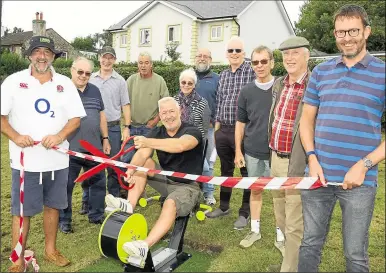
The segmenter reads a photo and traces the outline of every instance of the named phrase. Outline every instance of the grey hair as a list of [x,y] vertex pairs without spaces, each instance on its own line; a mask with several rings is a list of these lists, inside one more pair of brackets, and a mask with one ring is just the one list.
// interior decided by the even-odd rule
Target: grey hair
[[272,50],[266,46],[262,45],[261,45],[257,47],[252,51],[251,58],[252,61],[254,53],[260,53],[264,51],[266,51],[268,53],[270,60],[273,60],[274,58]]
[[229,45],[232,41],[237,41],[241,43],[242,44],[242,48],[243,52],[245,48],[245,43],[243,39],[238,36],[232,36],[228,41],[226,45],[225,50],[227,50]]
[[175,103],[177,108],[179,109],[180,107],[177,101],[172,97],[165,97],[161,98],[158,102],[158,108],[160,112],[161,105],[162,105],[168,102],[173,102]]
[[195,71],[191,68],[187,69],[186,69],[180,73],[179,79],[180,83],[181,81],[184,77],[187,77],[191,78],[194,82],[195,85],[197,82],[197,76]]
[[92,72],[94,68],[94,63],[90,60],[85,57],[81,56],[78,57],[73,61],[72,66],[73,67],[75,68],[78,62],[83,61],[89,62],[88,63],[90,67],[90,71]]
[[146,51],[142,51],[144,52],[140,52],[139,57],[148,57],[150,61],[151,64],[152,62],[152,58],[150,53]]

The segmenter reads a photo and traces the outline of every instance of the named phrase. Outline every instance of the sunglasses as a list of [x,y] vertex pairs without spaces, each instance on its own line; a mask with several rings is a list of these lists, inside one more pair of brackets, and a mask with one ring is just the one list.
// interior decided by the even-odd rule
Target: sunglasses
[[90,77],[92,73],[90,72],[86,72],[82,70],[77,70],[77,74],[80,76],[84,75],[83,74],[87,77]]
[[263,60],[258,61],[260,60],[251,61],[252,65],[255,66],[259,65],[260,62],[263,66],[264,65],[268,64],[269,60],[267,59],[261,59]]
[[227,49],[228,54],[229,53],[233,53],[236,52],[237,53],[241,53],[242,51],[242,49]]
[[193,86],[194,83],[192,82],[181,81],[181,85],[185,86],[187,84],[189,86]]

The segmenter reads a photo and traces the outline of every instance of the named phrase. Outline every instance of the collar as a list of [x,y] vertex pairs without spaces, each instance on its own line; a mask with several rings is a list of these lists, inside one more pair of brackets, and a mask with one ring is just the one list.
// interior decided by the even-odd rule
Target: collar
[[198,76],[201,75],[203,75],[202,78],[213,78],[213,74],[211,68],[210,68],[205,72],[200,72],[196,70],[195,71]]
[[83,92],[77,88],[78,92],[84,93],[88,90],[90,86],[89,83],[87,83],[85,88]]
[[247,63],[245,59],[242,64],[237,68],[235,72],[232,72],[232,69],[230,65],[229,64],[229,68],[228,68],[231,73],[236,73],[239,69],[243,69]]
[[[302,84],[303,84],[308,73],[308,71],[307,71],[299,77],[295,82],[296,83],[301,85]],[[289,82],[289,75],[287,74],[284,79],[284,84],[288,86],[290,85]]]
[[[50,69],[52,76],[50,81],[53,82],[55,79],[56,72],[53,66],[51,64]],[[33,77],[32,74],[32,64],[30,64],[28,68],[28,74],[32,77]]]
[[[110,76],[110,77],[117,78],[118,74],[113,68],[112,73]],[[101,70],[99,70],[96,72],[96,76],[101,77]]]
[[[366,55],[359,61],[356,63],[359,63],[363,65],[365,67],[367,67],[371,61],[373,57],[368,51],[366,51]],[[343,58],[343,57],[341,54],[340,56],[336,58],[336,66],[341,63],[345,65]],[[356,65],[355,63],[354,67]]]

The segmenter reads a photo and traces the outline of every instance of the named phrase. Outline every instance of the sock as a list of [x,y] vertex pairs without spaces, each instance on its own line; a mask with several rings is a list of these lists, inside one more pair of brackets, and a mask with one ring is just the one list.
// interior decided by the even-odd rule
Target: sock
[[276,226],[276,236],[277,234],[276,240],[279,241],[283,241],[285,240],[284,235],[278,226],[277,228]]
[[260,231],[260,220],[251,220],[251,231],[255,233],[259,233]]

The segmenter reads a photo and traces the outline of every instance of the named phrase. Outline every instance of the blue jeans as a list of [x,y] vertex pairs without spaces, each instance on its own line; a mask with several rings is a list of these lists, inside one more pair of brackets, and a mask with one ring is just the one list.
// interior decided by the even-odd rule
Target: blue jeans
[[[143,126],[132,126],[130,130],[130,135],[133,136],[145,136],[150,132],[151,128],[147,128],[146,125],[141,125]],[[123,162],[128,163],[130,163],[136,151],[136,149],[134,149],[134,150],[121,156],[120,160]],[[131,140],[127,142],[124,148],[126,150],[135,144],[133,140]]]
[[334,207],[338,199],[342,212],[342,228],[344,252],[346,263],[346,272],[369,272],[368,242],[369,228],[373,213],[376,192],[376,188],[363,186],[344,191],[341,186],[329,186],[326,188],[322,187],[314,190],[302,190],[301,193],[303,209],[304,225],[304,233],[302,242],[300,247],[299,256],[298,272],[317,272],[321,257],[321,252],[327,236]]
[[[101,172],[82,182],[88,184],[86,190],[89,197],[88,200],[89,211],[88,216],[91,221],[95,221],[99,220],[103,217],[104,211],[104,200],[106,193],[106,178],[104,172]],[[72,218],[72,195],[75,184],[74,182],[79,175],[82,168],[86,171],[90,169],[99,164],[98,162],[93,162],[88,160],[70,156],[68,177],[67,188],[67,194],[68,208],[59,211],[59,219],[60,223],[66,223],[71,224]],[[85,191],[85,187],[82,184],[83,191]]]
[[250,177],[261,177],[261,176],[265,177],[269,177],[270,173],[269,160],[263,160],[255,158],[246,154],[245,155],[245,159],[248,175]]
[[[211,161],[210,158],[213,151],[215,147],[214,142],[214,128],[208,128],[207,138],[208,144],[206,152],[204,164],[203,168],[203,172],[202,174],[206,176],[213,176],[214,167],[215,161]],[[214,184],[204,183],[203,182],[202,189],[204,197],[213,197],[214,188]]]

